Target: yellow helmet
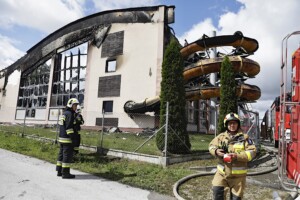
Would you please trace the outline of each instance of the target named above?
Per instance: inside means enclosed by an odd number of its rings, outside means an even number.
[[[79,104],[79,102],[76,98],[72,98],[70,99],[69,99],[67,103],[67,107],[72,108],[73,104]]]
[[[227,123],[230,121],[237,121],[240,127],[240,120],[239,116],[235,113],[231,112],[232,113],[227,114],[224,119],[224,127],[227,127]]]

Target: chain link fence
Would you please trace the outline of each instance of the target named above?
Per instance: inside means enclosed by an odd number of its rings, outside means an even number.
[[[88,112],[83,111],[83,116],[86,123],[83,126],[80,132],[81,136],[81,145],[95,148],[112,149],[140,153],[154,155],[160,155],[164,154],[157,148],[155,137],[161,126],[164,132],[168,132],[172,134],[176,134],[176,131],[170,126],[166,129],[164,125],[160,126],[160,116],[152,113],[140,114],[112,113],[91,112],[89,111],[87,116],[84,115]],[[0,128],[0,132],[12,133],[28,137],[38,138],[51,141],[57,144],[58,134],[58,120],[63,111],[63,108],[57,109],[50,109],[48,115],[48,121],[39,119],[36,118],[41,115],[39,110],[32,111],[32,110],[16,110],[13,108],[6,108],[8,113],[17,113],[13,116],[1,117]],[[195,120],[189,121],[187,128],[192,146],[191,148],[191,152],[207,151],[209,142],[213,139],[214,135],[206,134],[206,125],[203,119],[197,120],[202,124],[196,125]],[[14,123],[9,122],[14,117]],[[198,125],[198,129],[193,128]],[[95,126],[90,125],[95,123]]]
[[[167,141],[169,134],[179,138],[176,132],[170,124],[160,125],[160,116],[152,113],[140,114],[115,113],[88,112],[83,110],[83,115],[85,122],[81,131],[81,146],[86,147],[91,147],[101,151],[111,149],[136,153],[161,156],[167,156],[167,152],[159,150],[156,145],[156,135],[161,129],[165,135]],[[32,113],[24,111],[17,111],[15,123],[5,123],[5,116],[1,118],[0,129],[1,132],[14,133],[23,136],[36,138],[57,143],[58,135],[58,120],[63,111],[62,107],[61,109],[50,109],[48,116],[48,123],[44,120],[37,120],[32,117]],[[190,153],[208,152],[208,146],[210,142],[215,136],[215,131],[208,134],[210,125],[208,121],[209,117],[207,110],[195,109],[187,111],[187,119],[188,123],[187,128],[191,144]],[[241,128],[254,140],[256,144],[259,144],[259,118],[258,113],[240,109],[239,114],[241,118]],[[168,122],[168,113],[165,114],[166,122]],[[14,113],[13,111],[6,108],[8,113]],[[35,111],[35,115],[40,115],[39,111]],[[6,116],[7,118],[13,116]],[[165,144],[169,143],[165,141]]]

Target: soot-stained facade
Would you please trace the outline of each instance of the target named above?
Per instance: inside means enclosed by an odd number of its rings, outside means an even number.
[[[105,126],[117,126],[121,128],[136,128],[155,127],[155,120],[152,113],[142,118],[130,116],[124,112],[124,104],[129,100],[141,101],[159,95],[161,78],[161,68],[164,50],[172,35],[169,24],[174,22],[174,6],[163,6],[158,6],[122,9],[102,12],[91,15],[68,24],[52,33],[28,50],[26,54],[11,65],[0,71],[0,122],[22,123],[26,117],[26,123],[41,124],[56,124],[59,114],[65,106],[69,98],[76,97],[82,106],[86,126],[102,126],[103,111],[105,113]]]

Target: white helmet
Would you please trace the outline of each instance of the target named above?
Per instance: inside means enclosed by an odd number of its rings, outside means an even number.
[[[76,113],[81,113],[82,110],[80,105],[77,105]]]
[[[79,104],[79,102],[76,98],[72,98],[68,100],[67,107],[72,108],[73,104]]]

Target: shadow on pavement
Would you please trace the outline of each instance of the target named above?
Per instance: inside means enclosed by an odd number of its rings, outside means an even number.
[[[75,179],[84,180],[90,180],[95,179],[104,180],[106,179],[103,179],[94,175],[88,174],[74,174],[76,175]]]

